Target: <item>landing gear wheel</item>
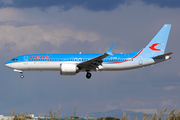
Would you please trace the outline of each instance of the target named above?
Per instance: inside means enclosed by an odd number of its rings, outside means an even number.
[[[21,78],[24,78],[24,75],[20,75]]]
[[[91,77],[91,73],[87,72],[86,77],[88,79],[92,78]]]

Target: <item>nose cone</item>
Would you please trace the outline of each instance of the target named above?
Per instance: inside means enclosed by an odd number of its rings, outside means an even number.
[[[12,66],[12,64],[8,62],[4,64],[6,65],[4,66],[11,68]]]

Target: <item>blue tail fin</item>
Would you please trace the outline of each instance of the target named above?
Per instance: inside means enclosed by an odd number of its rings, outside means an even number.
[[[164,54],[168,38],[171,26],[171,24],[165,24],[161,29],[156,35],[144,49],[141,54],[141,56],[152,57],[153,57]]]

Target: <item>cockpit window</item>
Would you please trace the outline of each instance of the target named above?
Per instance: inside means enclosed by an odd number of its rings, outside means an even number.
[[[17,61],[19,59],[13,58],[12,61]]]

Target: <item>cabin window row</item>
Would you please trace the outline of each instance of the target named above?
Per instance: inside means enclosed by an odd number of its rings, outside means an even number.
[[[32,59],[32,61],[61,61],[61,59]],[[65,59],[64,60],[65,62]]]
[[[103,59],[103,61],[133,61],[133,59]]]
[[[66,59],[32,59],[32,61],[66,61]],[[103,61],[133,61],[133,59],[103,59]],[[88,59],[79,59],[79,61],[86,61],[90,59]],[[77,59],[67,59],[70,61],[77,61]]]
[[[66,59],[32,59],[32,61],[66,61]],[[69,61],[77,61],[77,59],[69,59]],[[86,61],[90,59],[85,59],[83,60],[82,58],[82,61]]]

